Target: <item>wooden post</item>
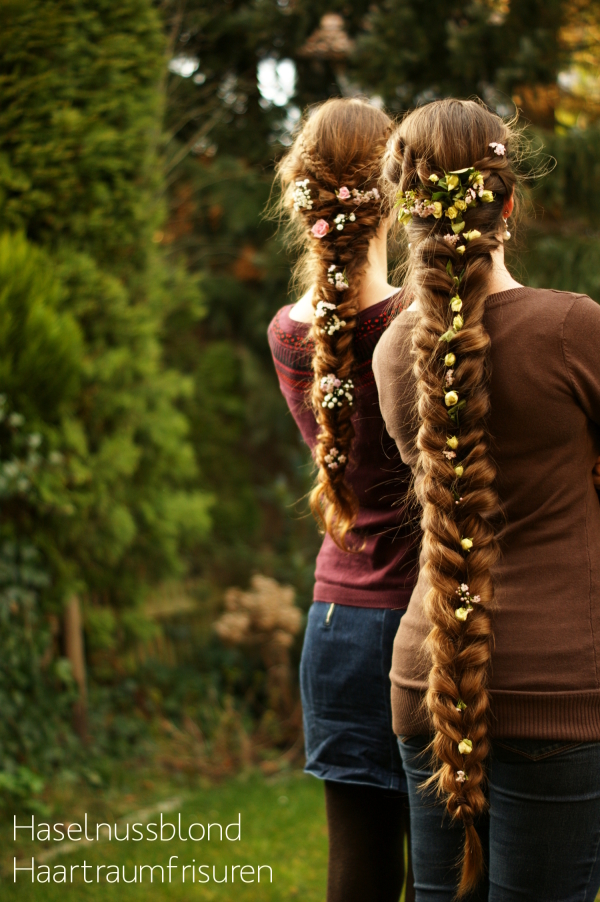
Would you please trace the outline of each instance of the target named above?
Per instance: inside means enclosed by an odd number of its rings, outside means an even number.
[[[66,605],[64,613],[64,623],[65,653],[71,665],[72,673],[79,690],[79,697],[74,706],[74,725],[81,738],[85,739],[87,735],[87,689],[85,659],[81,610],[78,596],[73,595]]]

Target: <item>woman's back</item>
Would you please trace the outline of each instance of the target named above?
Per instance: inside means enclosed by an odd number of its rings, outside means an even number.
[[[407,605],[415,583],[417,566],[417,528],[406,497],[410,482],[410,470],[400,459],[395,443],[387,433],[381,414],[372,369],[373,351],[391,319],[390,309],[395,300],[389,298],[360,311],[353,334],[355,362],[353,423],[355,432],[346,478],[358,498],[359,508],[354,528],[356,548],[364,538],[364,550],[355,554],[342,551],[327,533],[317,559],[314,599],[362,607],[403,608]],[[306,442],[311,450],[315,449],[318,426],[310,401],[310,389],[313,380],[312,347],[309,337],[310,325],[290,319],[291,304],[281,309],[270,324],[268,337],[282,392]]]
[[[502,555],[493,572],[496,588],[493,622],[495,639],[490,680],[492,711],[491,729],[495,735],[600,740],[600,505],[591,474],[600,446],[600,307],[585,296],[545,290],[519,288],[488,297],[483,323],[491,341],[491,412],[488,419],[492,457],[498,469],[497,485],[504,521],[498,536]],[[431,627],[423,613],[423,598],[429,586],[421,575],[407,614],[400,625],[392,675],[396,732],[410,734],[423,728],[422,693],[426,686],[428,668],[420,649]],[[406,380],[398,403],[389,393],[382,393],[382,410],[390,432],[398,440],[405,462],[416,462],[415,436],[414,379],[409,369],[411,336],[418,315],[410,312],[391,326],[377,348],[374,366],[379,381]]]

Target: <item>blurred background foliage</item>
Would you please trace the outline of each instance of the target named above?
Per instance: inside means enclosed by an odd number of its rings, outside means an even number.
[[[249,759],[257,747],[267,770],[274,755],[298,746],[299,711],[291,695],[285,710],[273,710],[268,636],[257,643],[221,641],[213,628],[227,587],[246,587],[257,573],[294,587],[300,609],[308,607],[318,538],[302,501],[310,481],[311,465],[278,391],[266,342],[267,322],[287,298],[291,258],[265,213],[275,166],[306,106],[334,95],[366,94],[395,114],[439,96],[479,96],[504,116],[521,109],[530,140],[557,164],[549,175],[531,185],[515,275],[530,284],[600,294],[598,259],[600,224],[600,7],[591,0],[214,0],[6,0],[0,12],[0,697],[5,715],[0,726],[0,791],[34,806],[43,778],[61,769],[73,769],[92,782],[106,779],[110,760],[177,738],[180,759],[209,770]],[[279,671],[292,674],[300,643],[291,630]],[[86,721],[72,723],[73,702],[88,697]],[[84,642],[77,655],[77,623],[70,619],[74,603],[82,618]]]

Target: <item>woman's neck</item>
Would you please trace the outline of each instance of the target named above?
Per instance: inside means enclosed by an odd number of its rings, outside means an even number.
[[[497,249],[492,254],[493,268],[488,287],[488,294],[495,294],[515,288],[524,287],[512,277],[505,264],[504,249],[502,242]]]
[[[388,228],[382,225],[369,244],[368,257],[361,284],[358,300],[360,309],[365,309],[391,296],[397,290],[388,281],[388,267],[387,248]]]
[[[359,310],[365,309],[390,297],[398,290],[388,283],[387,276],[387,245],[388,229],[386,224],[382,224],[374,237],[370,241],[365,269],[361,279],[361,283],[358,299]],[[292,308],[289,315],[292,320],[307,323],[312,322],[314,314],[313,303],[313,289],[311,288]]]

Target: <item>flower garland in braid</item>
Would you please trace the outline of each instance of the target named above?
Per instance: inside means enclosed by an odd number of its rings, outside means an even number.
[[[353,416],[355,409],[355,373],[353,335],[357,320],[360,286],[366,266],[370,241],[391,209],[377,188],[381,172],[381,160],[391,128],[389,117],[366,102],[354,99],[334,99],[325,103],[309,116],[293,146],[280,165],[280,176],[285,187],[284,200],[294,213],[292,219],[297,228],[297,243],[305,250],[299,265],[313,290],[314,319],[309,338],[313,346],[312,363],[314,375],[311,398],[319,430],[314,456],[318,469],[316,481],[310,495],[311,508],[316,519],[341,549],[359,551],[360,545],[347,539],[358,515],[358,501],[345,473],[352,462]]]
[[[499,555],[495,531],[499,505],[485,422],[489,411],[489,337],[482,323],[494,251],[498,246],[503,201],[511,195],[516,180],[505,153],[510,133],[502,121],[475,102],[439,101],[409,114],[389,144],[385,175],[398,192],[399,220],[409,227],[411,244],[408,288],[419,301],[419,320],[412,335],[419,413],[417,489],[423,508],[424,575],[430,587],[423,604],[432,628],[426,641],[431,660],[426,700],[435,734],[432,747],[438,767],[430,781],[445,799],[449,813],[465,825],[465,844],[459,892],[462,896],[477,884],[483,865],[482,847],[474,822],[487,807],[485,762],[489,752],[488,727],[489,701],[487,687],[493,641],[492,610],[494,591],[491,570]],[[468,136],[475,164],[465,168],[452,168],[466,152],[454,135]]]

